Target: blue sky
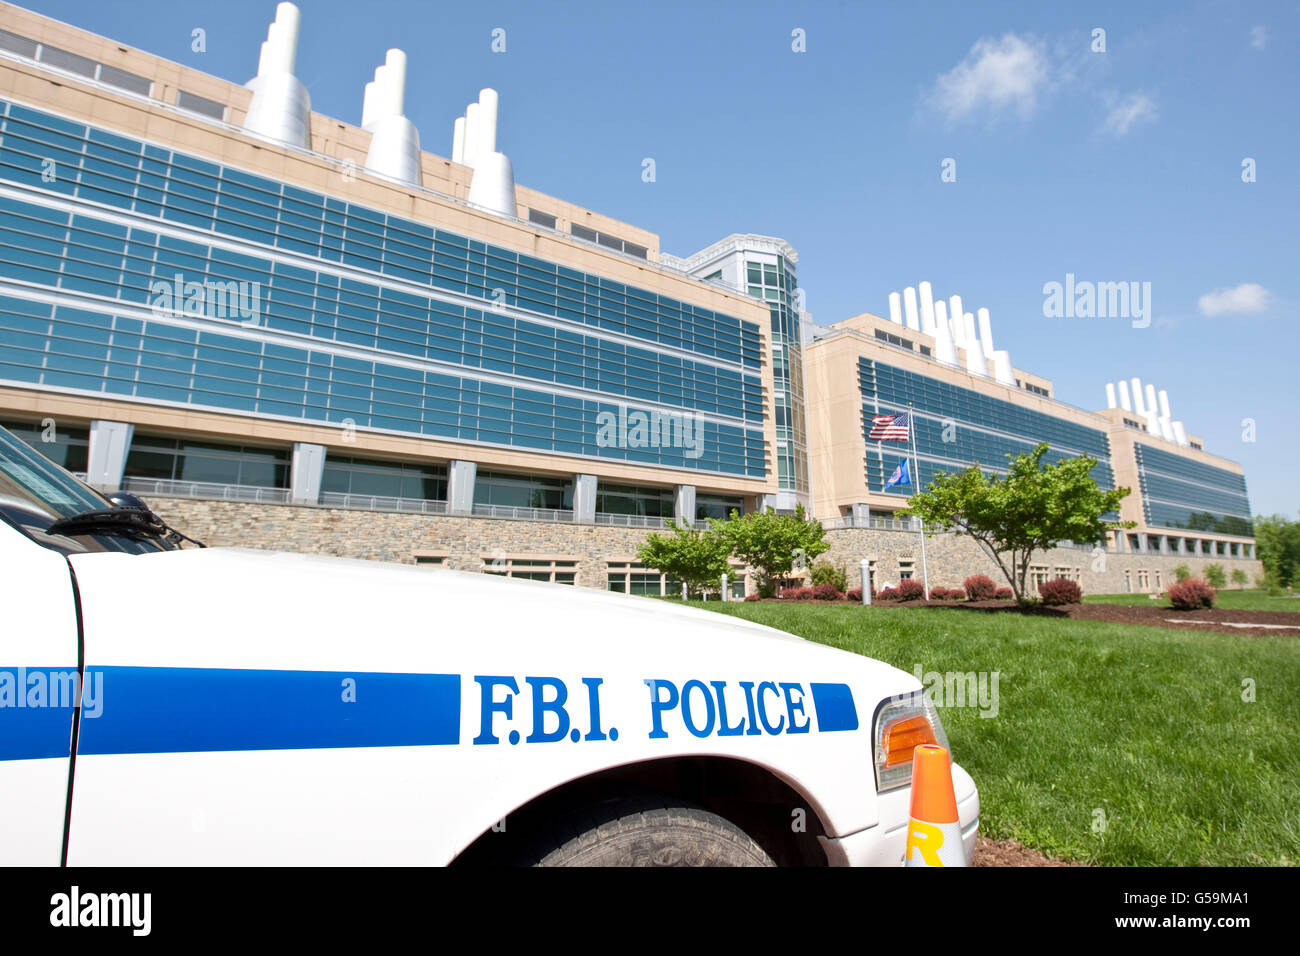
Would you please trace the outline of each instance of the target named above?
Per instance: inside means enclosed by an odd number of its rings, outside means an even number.
[[[1104,383],[1136,375],[1169,391],[1173,411],[1210,451],[1243,463],[1255,512],[1295,514],[1300,507],[1300,442],[1297,438],[1300,179],[1291,166],[1299,155],[1300,6],[1292,3],[727,3],[441,3],[300,1],[303,23],[297,70],[317,111],[356,123],[364,85],[391,45],[405,49],[410,61],[406,108],[428,150],[448,155],[453,121],[484,85],[501,92],[500,148],[512,158],[518,182],[657,232],[667,253],[688,254],[734,231],[781,236],[800,250],[799,276],[816,321],[827,324],[863,311],[887,314],[888,293],[928,278],[939,295],[961,294],[967,309],[990,308],[996,344],[1020,367],[1054,379],[1058,399],[1083,407],[1104,407]],[[259,45],[274,12],[274,2],[28,0],[31,9],[241,83],[254,75]],[[1143,329],[1127,318],[1045,318],[1043,286],[1069,274],[1081,280],[1151,282],[1152,322]],[[206,29],[206,53],[191,51],[191,30]],[[493,28],[505,29],[506,52],[491,52]],[[656,181],[641,180],[644,158],[655,159]],[[942,163],[955,160],[956,182],[941,182]],[[1256,182],[1242,182],[1244,159],[1254,159]],[[1105,29],[1105,52],[1093,52],[1095,28]],[[793,51],[795,29],[804,31],[806,51]]]

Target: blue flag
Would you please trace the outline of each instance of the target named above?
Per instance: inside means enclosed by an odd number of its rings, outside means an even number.
[[[885,491],[895,485],[911,483],[909,461],[905,457],[900,463],[884,486]]]

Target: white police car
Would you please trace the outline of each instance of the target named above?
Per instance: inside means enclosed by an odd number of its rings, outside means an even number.
[[[135,501],[114,506],[0,428],[0,568],[5,594],[0,656],[0,863],[81,865],[150,864],[900,864],[904,853],[912,746],[944,734],[915,677],[889,666],[735,619],[657,601],[475,574],[248,550],[180,548],[170,529]],[[967,857],[977,829],[978,798],[970,775],[953,767]]]

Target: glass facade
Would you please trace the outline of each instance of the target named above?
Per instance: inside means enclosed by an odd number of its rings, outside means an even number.
[[[595,509],[597,513],[669,518],[674,517],[675,511],[674,494],[671,489],[598,484]]]
[[[772,346],[775,399],[776,452],[780,489],[806,493],[809,488],[806,419],[800,315],[797,303],[797,279],[783,256],[778,256],[778,265],[749,261],[745,264],[748,294],[767,301],[771,315]]]
[[[0,101],[0,177],[23,186],[31,201],[0,199],[0,278],[21,284],[0,300],[0,379],[166,402],[755,478],[766,477],[759,328],[751,322],[438,229]],[[597,441],[599,416],[617,413],[621,405],[701,416],[704,453],[676,447],[620,447]],[[23,288],[63,295],[55,304],[28,299]],[[176,311],[154,307],[166,288],[176,294]]]
[[[549,477],[532,477],[509,473],[479,471],[476,476],[474,492],[474,503],[511,507],[566,510],[571,509],[574,483],[572,479]]]
[[[1144,514],[1148,524],[1154,526],[1248,536],[1254,535],[1245,479],[1243,475],[1193,460],[1150,445],[1134,442]]]
[[[71,472],[85,474],[88,464],[88,430],[83,428],[61,428],[51,421],[49,425],[0,421],[0,425],[49,460]]]
[[[447,470],[445,465],[434,465],[379,461],[330,455],[326,457],[322,478],[322,491],[367,496],[431,500],[447,500]]]
[[[918,476],[914,474],[912,485],[897,485],[888,492],[905,497],[926,486],[938,472],[956,472],[977,463],[987,472],[1005,474],[1008,454],[1025,454],[1041,441],[1051,445],[1043,460],[1048,463],[1086,453],[1099,460],[1091,474],[1103,490],[1114,487],[1108,439],[1105,430],[1092,428],[864,357],[859,361],[864,437],[869,433],[872,416],[907,410],[909,402],[913,405]],[[907,442],[866,440],[865,476],[869,490],[883,493],[885,483],[909,450]]]
[[[288,449],[241,446],[137,434],[132,439],[124,470],[125,477],[204,482],[277,488],[289,488],[290,454]]]

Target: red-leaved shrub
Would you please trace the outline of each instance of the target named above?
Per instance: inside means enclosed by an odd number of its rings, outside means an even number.
[[[968,577],[963,583],[964,589],[968,599],[974,601],[987,600],[995,598],[998,589],[994,581],[986,575],[979,574]]]
[[[996,591],[994,598],[998,600],[1009,600],[1013,598],[1013,591],[1007,587],[999,587]]]
[[[833,584],[825,583],[814,586],[811,590],[813,599],[825,601],[838,601],[843,600],[844,594]]]
[[[848,591],[845,596],[848,601],[857,603],[861,603],[862,599],[862,588],[855,588]]]
[[[744,600],[748,602],[761,600],[761,595],[756,591],[745,596]]]
[[[948,589],[937,586],[930,589],[930,600],[944,600],[948,598],[949,594]]]
[[[1217,594],[1216,590],[1203,579],[1188,579],[1188,580],[1170,585],[1168,589],[1168,596],[1173,608],[1181,610],[1192,610],[1200,608],[1210,608],[1214,606]]]
[[[876,600],[883,601],[894,601],[899,599],[899,595],[897,589],[892,587],[886,587],[877,593]]]
[[[1082,588],[1075,582],[1065,577],[1059,577],[1040,584],[1038,588],[1044,606],[1058,606],[1062,605],[1080,603],[1082,599]]]
[[[898,600],[903,601],[907,601],[923,599],[925,595],[925,589],[922,582],[912,579],[905,579],[900,581],[897,589],[898,593]]]
[[[782,596],[784,600],[804,601],[811,600],[813,595],[812,593],[813,589],[808,587],[795,587],[782,589]]]
[[[948,600],[957,601],[965,600],[967,595],[963,589],[959,588],[947,589],[946,596]]]

